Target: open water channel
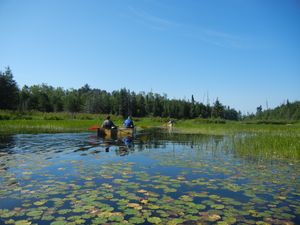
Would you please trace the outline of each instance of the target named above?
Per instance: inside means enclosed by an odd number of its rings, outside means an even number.
[[[40,134],[26,134],[1,137],[0,151],[0,224],[50,224],[54,225],[67,224],[260,224],[300,224],[300,163],[281,160],[269,160],[254,156],[250,158],[237,153],[230,141],[230,137],[222,136],[190,135],[171,134],[154,131],[147,131],[132,138],[123,138],[119,140],[103,140],[90,133]]]

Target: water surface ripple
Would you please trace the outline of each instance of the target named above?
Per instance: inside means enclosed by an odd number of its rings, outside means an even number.
[[[279,159],[264,159],[254,156],[250,158],[238,153],[234,148],[229,137],[223,136],[169,134],[149,131],[134,138],[124,137],[118,140],[103,140],[90,133],[42,134],[25,134],[2,137],[0,144],[0,224],[57,224],[206,224],[300,224],[300,163]]]

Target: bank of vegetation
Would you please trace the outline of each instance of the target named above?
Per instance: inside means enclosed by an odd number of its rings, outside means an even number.
[[[263,110],[262,106],[258,106],[255,114],[242,115],[240,111],[224,105],[217,99],[212,105],[203,103],[195,100],[193,94],[189,100],[183,99],[170,99],[165,95],[150,92],[148,93],[143,92],[137,93],[124,88],[110,92],[95,88],[91,88],[87,84],[78,89],[70,89],[66,90],[59,87],[53,87],[45,84],[19,87],[13,77],[11,69],[8,66],[5,71],[0,73],[0,110],[10,110],[17,111],[17,115],[0,115],[0,120],[10,119],[16,117],[21,117],[25,120],[27,112],[36,111],[44,113],[55,112],[62,112],[74,114],[85,113],[90,114],[110,114],[125,117],[129,115],[136,117],[158,117],[180,119],[196,119],[198,118],[217,121],[233,120],[235,121],[244,120],[250,123],[283,124],[290,123],[300,120],[300,101],[291,103],[287,100],[284,104],[273,109],[269,109]],[[87,117],[94,117],[91,115],[87,115]]]
[[[9,67],[3,72],[0,71],[0,109],[17,110],[19,114],[30,111],[49,112],[89,113],[90,114],[109,114],[126,117],[127,115],[131,115],[135,117],[165,117],[180,119],[192,119],[196,118],[226,120],[246,120],[250,123],[269,123],[280,124],[300,120],[300,101],[291,103],[287,100],[284,104],[273,109],[269,109],[263,110],[262,106],[258,106],[255,114],[242,115],[240,111],[224,105],[218,99],[212,104],[195,101],[193,94],[190,99],[170,99],[165,95],[150,92],[148,93],[142,92],[138,93],[125,89],[117,90],[110,92],[95,88],[91,88],[87,84],[78,89],[70,89],[66,90],[60,87],[53,87],[45,84],[19,87],[13,77],[12,72]],[[7,118],[0,117],[2,120]]]
[[[152,127],[166,128],[166,124],[169,119],[176,120],[174,132],[219,135],[232,135],[236,147],[242,152],[254,153],[261,150],[269,157],[283,151],[289,156],[299,159],[300,151],[300,102],[287,102],[273,109],[263,110],[261,106],[257,107],[257,113],[249,115],[242,115],[236,110],[222,104],[218,99],[211,105],[195,101],[192,95],[190,100],[168,99],[166,95],[151,93],[136,93],[125,89],[109,92],[99,89],[92,89],[87,85],[77,89],[66,90],[62,88],[55,88],[46,84],[29,86],[25,86],[20,89],[13,77],[11,70],[7,68],[4,72],[0,72],[0,134],[56,132],[77,132],[86,131],[90,127],[103,121],[106,115],[110,114],[115,124],[122,126],[123,120],[127,115],[132,115],[137,126],[141,129]]]
[[[300,119],[300,101],[296,101],[291,103],[288,99],[287,101],[279,106],[278,106],[273,109],[269,109],[263,110],[262,106],[257,107],[256,114],[249,115],[247,118],[251,120],[254,120],[261,121],[261,123],[268,123],[268,121],[276,121],[279,123],[281,123],[285,121],[299,121]]]
[[[300,160],[300,123],[296,122],[284,124],[275,124],[257,123],[246,121],[232,121],[216,119],[208,119],[197,118],[193,119],[177,119],[173,128],[173,133],[197,134],[202,135],[225,135],[232,140],[228,145],[232,150],[232,146],[244,157],[261,157],[262,159],[285,158],[296,160]],[[8,118],[4,120],[0,120],[0,140],[2,135],[26,133],[47,133],[70,132],[87,132],[88,128],[96,124],[100,124],[104,119],[106,114],[67,113],[66,112],[54,113],[45,113],[34,111],[29,111],[25,113],[19,113],[15,111],[1,110],[0,114],[2,118]],[[161,128],[168,132],[167,124],[168,118],[154,117],[133,117],[134,121],[141,133],[145,129],[154,127]],[[123,121],[123,117],[112,115],[112,119],[117,126],[122,126]]]
[[[188,100],[184,99],[170,99],[165,95],[150,92],[148,93],[142,92],[138,93],[125,89],[117,90],[110,92],[95,88],[91,88],[87,84],[78,89],[70,89],[66,90],[60,87],[56,88],[45,84],[19,87],[13,77],[12,71],[8,67],[5,71],[0,73],[0,109],[18,110],[20,112],[32,111],[49,112],[60,112],[102,114],[106,114],[119,115],[125,117],[129,115],[136,117],[167,117],[179,119],[206,118],[217,118],[229,120],[239,120],[241,117],[241,113],[234,109],[224,105],[218,99],[211,105],[202,103],[195,100],[193,96]]]

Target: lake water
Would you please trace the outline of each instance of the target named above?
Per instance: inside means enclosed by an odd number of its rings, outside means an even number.
[[[276,159],[269,160],[254,156],[248,157],[237,153],[231,143],[231,138],[224,136],[184,135],[148,131],[138,135],[133,139],[127,137],[117,141],[98,139],[93,133],[41,134],[18,135],[2,137],[0,143],[0,224],[16,224],[20,225],[33,224],[186,224],[300,224],[300,163]]]

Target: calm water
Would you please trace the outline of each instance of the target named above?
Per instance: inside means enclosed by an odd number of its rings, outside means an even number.
[[[200,224],[270,224],[300,224],[300,164],[280,160],[262,160],[254,156],[250,159],[235,152],[228,137],[218,136],[183,135],[154,132],[149,131],[132,139],[126,138],[116,141],[108,141],[95,137],[92,133],[65,134],[14,135],[0,138],[0,224],[68,224]]]

